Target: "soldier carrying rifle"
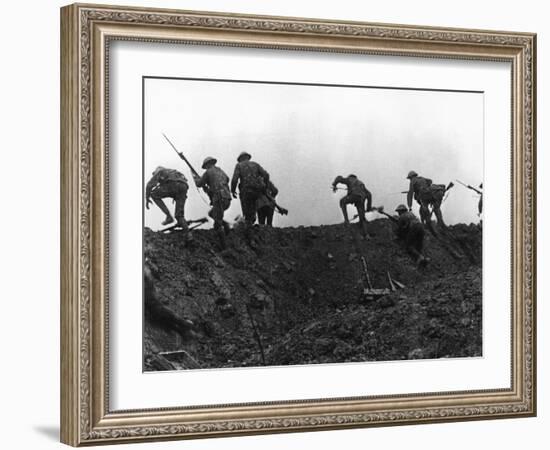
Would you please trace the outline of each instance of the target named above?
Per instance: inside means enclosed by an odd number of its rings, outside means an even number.
[[[468,184],[468,185],[459,180],[456,180],[458,183],[471,190],[475,192],[479,195],[478,208],[478,216],[481,216],[482,212],[482,210],[483,204],[482,206],[483,198],[483,190],[482,192],[483,187],[483,183],[479,184],[479,189],[477,189],[472,186]]]
[[[272,227],[273,218],[274,214],[276,208],[275,199],[278,194],[278,190],[276,186],[269,180],[264,193],[260,197],[257,201],[256,206],[257,210],[258,222],[261,225],[267,225],[268,227]]]
[[[225,172],[220,168],[216,166],[217,160],[210,156],[205,158],[201,167],[206,170],[201,177],[182,152],[179,152],[169,139],[163,134],[165,138],[177,154],[188,166],[192,174],[197,188],[202,188],[209,198],[212,207],[208,214],[214,221],[214,229],[219,236],[221,247],[225,249],[225,236],[229,233],[230,229],[229,224],[223,220],[225,211],[229,208],[231,201],[231,196],[228,184],[230,179]]]
[[[417,201],[420,206],[420,216],[422,223],[426,225],[433,234],[434,232],[431,222],[431,212],[435,213],[438,225],[446,229],[446,224],[444,223],[442,213],[440,208],[446,192],[452,185],[446,186],[442,184],[433,184],[432,180],[418,175],[418,173],[413,170],[408,173],[407,178],[410,180],[409,189],[407,193],[407,202],[408,210],[411,211],[413,198]],[[430,212],[430,205],[432,209]]]
[[[229,224],[223,220],[225,211],[229,208],[231,201],[231,195],[229,189],[229,178],[225,172],[220,168],[216,166],[217,160],[209,156],[204,159],[202,167],[205,171],[201,177],[194,171],[193,176],[194,180],[197,187],[206,189],[211,201],[211,209],[208,214],[214,221],[214,227],[219,237],[222,248],[225,248],[225,237],[230,231]]]
[[[235,167],[231,182],[231,192],[234,198],[237,198],[236,190],[238,185],[242,211],[246,224],[249,226],[253,225],[256,220],[258,201],[266,192],[269,181],[269,173],[259,164],[251,160],[251,155],[247,152],[241,152],[237,159],[237,163]]]
[[[404,205],[400,204],[395,210],[398,214],[397,218],[384,212],[383,206],[373,209],[384,215],[397,225],[396,234],[399,240],[403,242],[408,253],[414,258],[416,263],[420,266],[424,266],[430,261],[424,254],[424,241],[425,231],[423,226],[415,215]]]
[[[363,182],[358,179],[356,175],[351,174],[347,177],[337,176],[332,183],[332,189],[334,193],[337,191],[337,184],[344,184],[347,188],[347,195],[341,198],[339,203],[343,214],[345,223],[349,225],[349,220],[347,210],[347,205],[352,204],[356,207],[359,220],[360,231],[364,237],[367,237],[366,220],[365,213],[371,211],[372,203],[372,196]],[[365,209],[365,201],[367,201],[366,211]]]

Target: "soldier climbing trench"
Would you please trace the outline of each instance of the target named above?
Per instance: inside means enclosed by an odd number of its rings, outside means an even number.
[[[407,176],[410,181],[409,189],[407,193],[407,202],[408,210],[412,211],[412,202],[413,198],[417,201],[420,206],[420,216],[422,223],[428,227],[433,234],[434,232],[431,223],[431,213],[435,214],[439,226],[446,228],[440,207],[446,191],[445,185],[441,184],[433,184],[431,179],[419,176],[416,171],[410,171]]]
[[[152,200],[165,215],[165,219],[161,225],[168,225],[176,220],[178,226],[187,231],[188,226],[184,216],[185,203],[187,198],[188,184],[186,177],[176,170],[165,168],[159,165],[155,170],[146,186],[145,201],[146,199],[146,208],[149,209]],[[163,200],[165,198],[172,198],[175,202],[175,212],[173,217]]]
[[[204,159],[202,167],[205,171],[201,177],[194,173],[193,175],[196,186],[201,187],[207,191],[210,198],[212,207],[208,214],[214,221],[214,229],[217,233],[220,240],[221,247],[225,249],[225,236],[229,233],[230,229],[229,224],[224,220],[224,212],[229,208],[231,201],[231,197],[228,184],[230,179],[225,172],[220,168],[216,166],[217,160],[209,156]]]
[[[334,193],[338,190],[337,185],[342,184],[346,185],[347,189],[347,195],[341,198],[339,203],[343,214],[345,223],[350,224],[347,211],[347,205],[351,204],[356,207],[359,220],[360,231],[364,237],[367,237],[367,230],[365,214],[366,212],[370,212],[372,208],[372,195],[361,181],[353,174],[351,174],[347,177],[337,176],[332,183],[332,189]],[[365,201],[367,201],[366,211],[365,209]]]

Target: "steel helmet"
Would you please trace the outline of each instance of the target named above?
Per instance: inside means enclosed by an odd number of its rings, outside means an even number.
[[[159,166],[153,171],[153,175],[159,174],[158,173],[163,171],[166,170],[165,167],[161,166]]]
[[[410,178],[418,176],[417,172],[416,172],[413,170],[409,171],[409,172],[407,176],[407,179],[411,179]]]
[[[400,204],[400,206],[399,204],[395,210],[397,212],[403,211],[407,211],[408,209],[404,204]]]
[[[205,169],[207,164],[211,162],[213,162],[215,164],[217,161],[218,160],[210,156],[209,156],[205,158],[202,165],[202,169]]]
[[[238,163],[239,162],[245,157],[247,157],[247,159],[251,159],[251,155],[248,152],[244,151],[240,153],[237,159]]]

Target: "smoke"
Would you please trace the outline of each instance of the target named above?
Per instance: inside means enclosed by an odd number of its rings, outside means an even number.
[[[186,218],[204,217],[209,209],[206,197],[195,189],[188,169],[162,137],[163,131],[199,170],[205,156],[215,156],[221,168],[231,177],[238,153],[246,149],[268,172],[279,190],[278,202],[291,211],[288,216],[276,216],[274,224],[280,226],[333,224],[343,221],[338,201],[345,191],[332,192],[330,185],[336,175],[356,174],[372,193],[374,206],[384,205],[388,213],[407,200],[400,192],[408,189],[407,172],[413,170],[437,183],[446,184],[457,179],[476,186],[483,181],[484,122],[482,93],[385,89],[163,79],[146,79],[144,95],[144,184],[158,165],[178,169],[191,180],[186,209]],[[441,209],[448,224],[477,222],[477,195],[458,184],[450,190]],[[145,225],[153,229],[159,229],[163,214],[154,205],[145,215]],[[239,201],[235,199],[225,216],[232,220],[241,213]],[[369,213],[368,219],[378,217],[377,213]]]

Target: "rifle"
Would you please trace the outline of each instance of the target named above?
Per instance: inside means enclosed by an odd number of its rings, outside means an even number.
[[[206,217],[204,218],[193,220],[189,220],[188,219],[187,224],[192,226],[188,226],[188,231],[190,231],[194,229],[199,227],[208,222],[208,220]],[[166,228],[159,230],[164,233],[175,231],[177,230],[175,229],[181,229],[181,226],[177,223],[175,224],[170,226]]]
[[[384,211],[384,206],[379,206],[381,207],[373,207],[372,210],[376,211],[381,214],[385,216],[394,222],[397,223],[398,221],[395,217],[389,214]]]
[[[265,190],[264,194],[269,201],[270,201],[277,212],[282,215],[288,215],[288,210],[278,205],[274,197]]]
[[[162,134],[163,136],[178,155],[187,165],[191,171],[194,176],[201,177],[198,173],[187,159],[182,152],[179,152],[172,142],[169,139],[163,132]]]
[[[174,145],[164,133],[162,133],[163,136],[177,154],[187,165],[195,178],[200,178],[200,175],[198,173],[187,159],[183,153],[178,151],[176,147]],[[202,187],[203,191],[207,194],[211,201],[211,195],[209,190],[205,187]]]
[[[387,217],[391,220],[395,222],[397,222],[397,220],[395,217],[388,214],[384,212],[384,207],[382,206],[378,207],[372,207],[370,212],[375,211]],[[357,214],[355,214],[352,219],[353,220],[354,220],[360,216]]]
[[[460,184],[467,188],[476,192],[477,194],[482,195],[482,192],[470,185],[468,185],[464,183],[457,179],[456,181]]]

